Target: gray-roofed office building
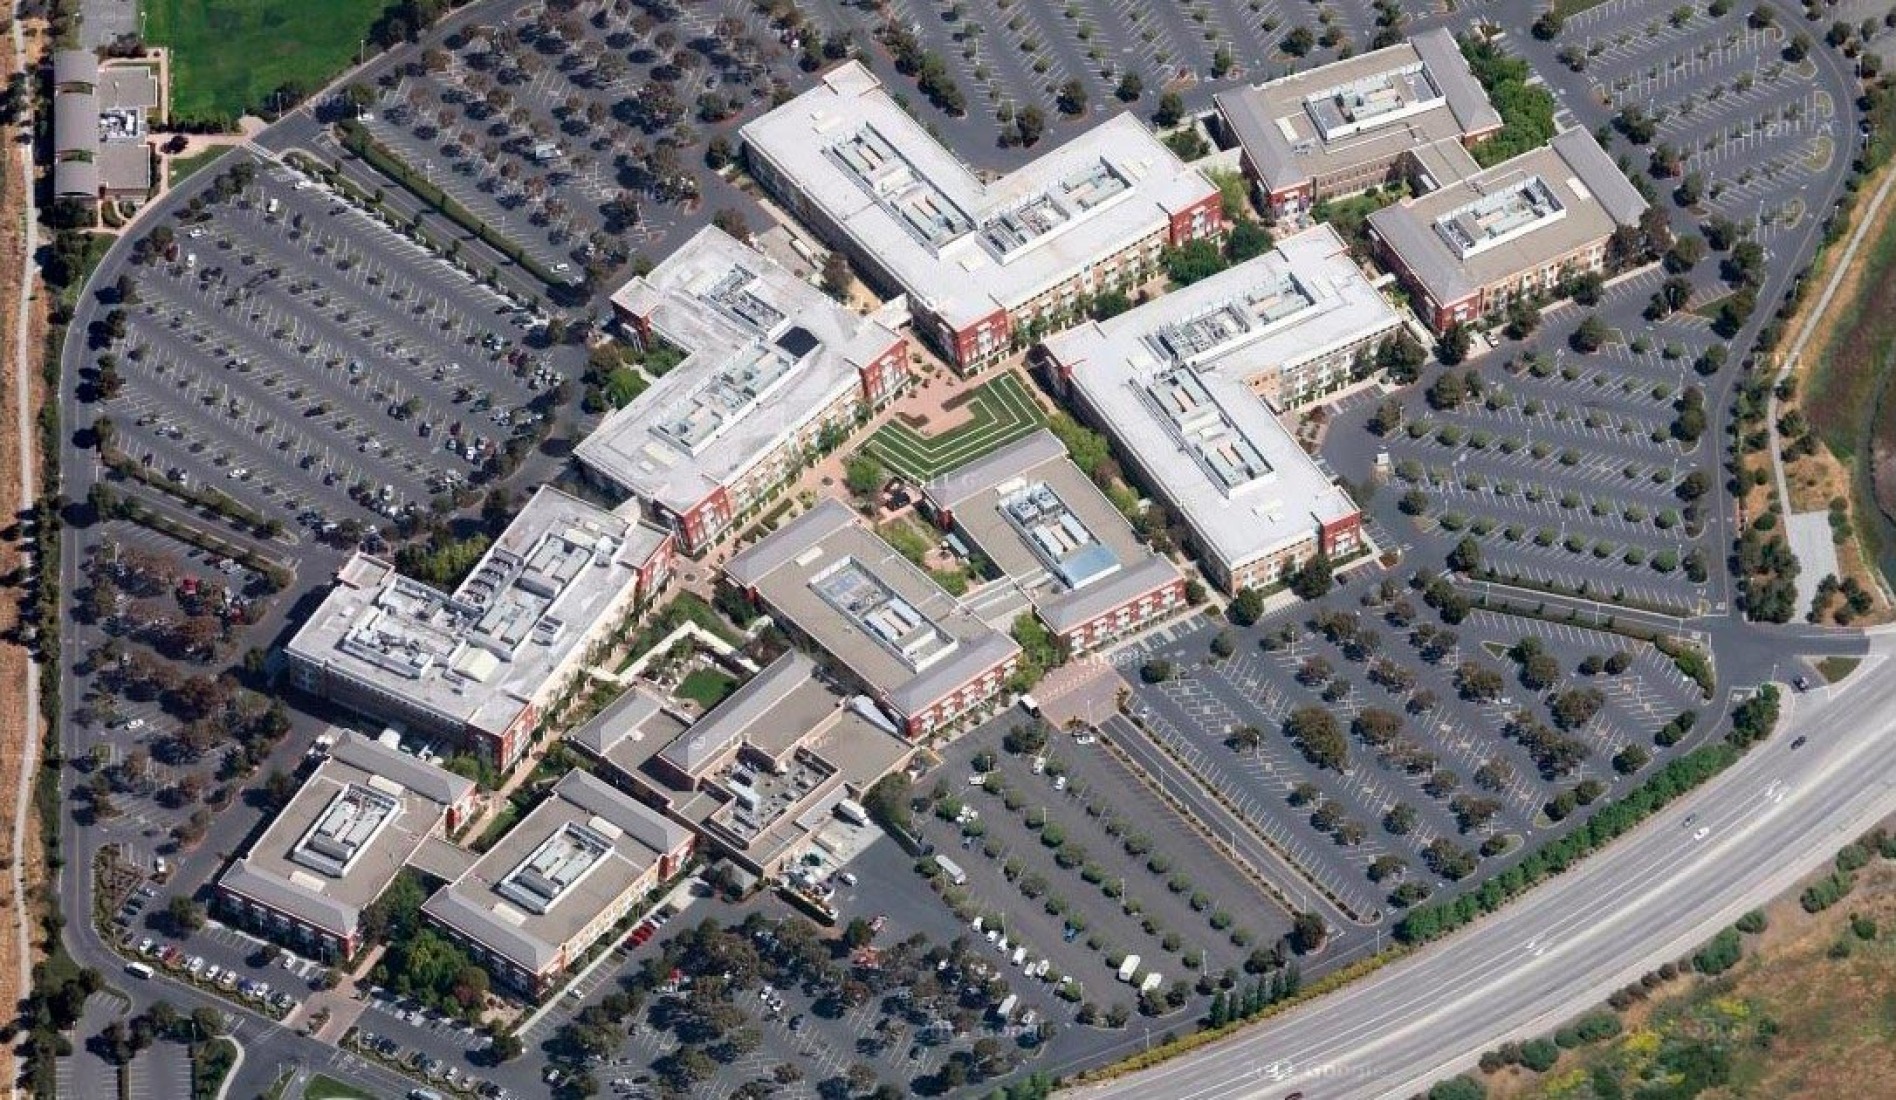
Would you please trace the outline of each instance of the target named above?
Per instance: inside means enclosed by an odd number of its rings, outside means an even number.
[[[825,433],[852,428],[858,416],[897,395],[908,383],[906,339],[873,319],[857,315],[717,227],[707,227],[645,275],[627,282],[611,298],[621,324],[641,341],[662,340],[689,354],[632,403],[608,416],[574,451],[590,475],[638,498],[647,515],[678,532],[680,549],[692,554],[718,541],[815,455]]]
[[[1412,293],[1418,314],[1437,331],[1499,311],[1516,298],[1550,291],[1569,275],[1601,270],[1607,261],[1608,243],[1617,229],[1638,226],[1649,205],[1586,129],[1571,129],[1555,136],[1551,142],[1435,192],[1379,210],[1368,219],[1368,232],[1381,258]]]
[[[545,799],[463,874],[424,903],[423,916],[459,942],[502,983],[533,996],[543,992],[652,890],[681,870],[694,842],[690,831],[584,771],[575,769],[556,783]]]
[[[813,641],[887,710],[910,738],[937,731],[998,696],[1018,664],[1020,648],[1009,636],[995,631],[859,521],[849,507],[828,498],[734,558],[725,567],[726,578],[779,620]]]
[[[1178,570],[1139,542],[1121,514],[1069,457],[1060,439],[1044,429],[928,483],[924,500],[937,522],[961,535],[1031,601],[1034,612],[1070,653],[1082,653],[1151,624],[1185,607],[1185,582]]]
[[[1242,164],[1268,207],[1285,214],[1303,211],[1320,201],[1353,194],[1406,177],[1421,175],[1424,188],[1438,186],[1479,169],[1465,149],[1498,132],[1503,125],[1448,29],[1436,29],[1404,42],[1252,87],[1221,93],[1214,98],[1225,127],[1242,148]]]
[[[811,658],[792,650],[764,669],[694,724],[653,694],[635,689],[566,738],[602,765],[604,774],[635,797],[668,813],[753,874],[776,875],[800,856],[842,797],[862,795],[877,779],[906,763],[914,749],[865,698],[849,698],[821,680]]]
[[[147,114],[160,104],[154,67],[148,62],[119,62],[103,65],[91,51],[63,50],[55,54],[53,68],[54,89],[53,100],[54,188],[58,197],[96,199],[141,199],[149,194],[153,181],[152,152],[147,143]]]
[[[296,950],[330,961],[351,957],[362,946],[359,919],[427,839],[449,833],[467,818],[475,783],[357,733],[345,732],[249,851],[226,870],[215,885],[220,911],[229,919]]]
[[[1227,593],[1277,583],[1287,570],[1321,551],[1335,560],[1363,547],[1360,510],[1313,460],[1239,373],[1187,353],[1177,333],[1201,324],[1208,310],[1226,311],[1230,298],[1213,283],[1229,277],[1241,284],[1247,264],[1103,322],[1088,324],[1045,343],[1050,372],[1085,416],[1107,434],[1135,477],[1183,518],[1206,574]]]
[[[462,744],[504,771],[517,762],[544,707],[581,670],[595,646],[661,589],[669,575],[674,541],[670,534],[608,512],[549,487],[541,487],[453,594],[399,575],[387,561],[359,553],[344,564],[330,593],[285,648],[293,683],[299,688],[370,716]]]
[[[1130,113],[1111,118],[998,180],[983,181],[896,102],[872,71],[852,59],[823,74],[816,86],[741,128],[750,170],[792,213],[847,255],[883,292],[905,294],[919,331],[961,369],[977,369],[1008,353],[1023,329],[1065,323],[1081,298],[1135,282],[1156,267],[1162,248],[1223,233],[1221,194],[1200,171],[1185,164]]]

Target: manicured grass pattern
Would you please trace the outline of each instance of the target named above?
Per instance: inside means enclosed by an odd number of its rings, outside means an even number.
[[[251,108],[266,104],[272,91],[292,83],[307,92],[315,90],[355,60],[363,38],[383,8],[386,0],[332,0],[317,4],[287,0],[145,0],[144,28],[148,41],[172,48],[172,111],[177,118],[234,120]]]
[[[926,435],[895,420],[883,425],[866,442],[863,449],[895,474],[914,484],[924,482],[990,453],[1033,432],[1045,423],[1044,414],[1017,376],[1006,373],[967,395],[972,419],[938,435]]]
[[[734,692],[738,685],[732,677],[717,671],[700,668],[688,673],[678,687],[677,694],[681,697],[696,702],[707,712]]]

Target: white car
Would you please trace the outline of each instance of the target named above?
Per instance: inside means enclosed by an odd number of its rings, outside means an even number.
[[[1702,826],[1694,832],[1693,837],[1694,841],[1703,840],[1708,836],[1710,831],[1709,827]]]
[[[141,729],[147,724],[145,718],[134,718],[127,723],[125,728],[129,731],[135,731]]]

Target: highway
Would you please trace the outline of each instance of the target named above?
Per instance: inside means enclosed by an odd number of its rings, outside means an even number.
[[[1786,891],[1852,838],[1896,810],[1896,683],[1884,665],[1896,651],[1896,634],[1882,633],[1869,639],[1870,655],[1846,684],[1801,695],[1788,692],[1778,731],[1722,776],[1588,861],[1464,932],[1287,1016],[1148,1071],[1071,1093],[1090,1098],[1166,1097],[1171,1100],[1280,1100],[1299,1091],[1311,1100],[1410,1096],[1442,1077],[1473,1068],[1481,1052],[1506,1041],[1532,1038],[1603,1002],[1610,993],[1664,962],[1688,953],[1746,911]],[[1795,751],[1788,744],[1800,733],[1810,741]]]

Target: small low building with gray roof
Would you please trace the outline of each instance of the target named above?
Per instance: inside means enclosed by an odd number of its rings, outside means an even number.
[[[934,480],[924,487],[924,501],[936,522],[960,535],[1031,601],[1035,613],[1069,653],[1083,653],[1163,619],[1186,606],[1184,578],[1172,564],[1140,543],[1119,511],[1070,459],[1060,439],[1044,429]]]
[[[220,876],[215,889],[221,911],[231,920],[298,951],[330,962],[348,958],[362,946],[359,927],[361,916],[425,843],[441,840],[468,818],[475,783],[355,732],[345,732],[257,841]]]
[[[1548,143],[1438,191],[1379,210],[1369,217],[1366,229],[1380,257],[1410,291],[1418,313],[1436,331],[1503,310],[1514,299],[1548,293],[1572,275],[1603,270],[1608,260],[1608,245],[1617,229],[1638,227],[1649,204],[1588,131],[1576,127],[1558,134]]]
[[[911,738],[938,731],[997,697],[1018,665],[1020,646],[985,623],[865,525],[843,503],[827,499],[728,561],[725,578],[784,624],[827,653],[837,669],[866,690]]]
[[[1242,148],[1242,165],[1268,208],[1282,214],[1298,214],[1316,204],[1416,175],[1424,189],[1442,186],[1479,168],[1465,150],[1501,130],[1502,122],[1449,30],[1436,28],[1404,42],[1294,74],[1262,85],[1219,93],[1214,100],[1227,132]]]
[[[694,841],[691,831],[582,770],[574,770],[553,786],[546,798],[457,879],[440,890],[423,905],[422,916],[465,947],[502,984],[533,997],[545,992],[604,935],[684,866]]]

